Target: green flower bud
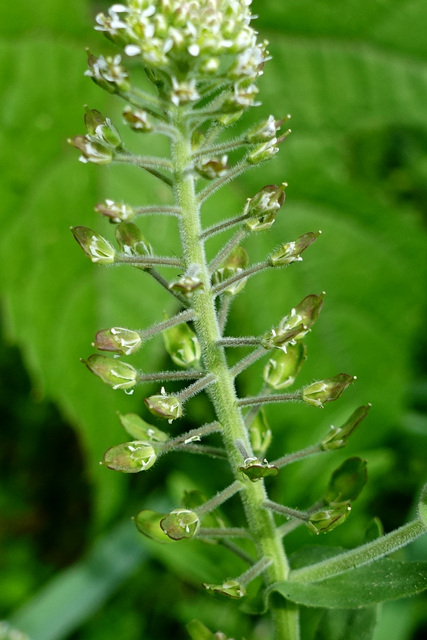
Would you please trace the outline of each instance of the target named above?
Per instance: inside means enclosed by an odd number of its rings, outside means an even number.
[[[111,222],[117,223],[121,221],[126,221],[132,218],[135,214],[133,208],[126,204],[114,202],[113,200],[107,199],[103,202],[105,203],[100,203],[95,207],[95,211],[109,218]]]
[[[235,247],[217,270],[213,274],[212,278],[213,284],[219,284],[230,278],[243,272],[247,268],[249,261],[249,257],[246,251],[243,247]],[[242,290],[245,285],[247,280],[245,278],[231,285],[221,292],[224,294],[235,295]]]
[[[172,539],[165,534],[160,525],[161,520],[165,517],[165,514],[156,512],[151,510],[146,509],[139,512],[134,519],[136,525],[139,531],[147,537],[161,543],[172,543]]]
[[[138,375],[136,370],[130,365],[116,359],[112,359],[106,356],[93,354],[86,360],[81,360],[90,370],[104,382],[116,389],[129,389],[136,385]]]
[[[319,296],[312,294],[303,299],[299,305],[291,310],[290,314],[284,317],[277,328],[272,329],[261,338],[261,343],[266,349],[279,348],[286,352],[289,344],[293,345],[304,337],[311,329],[320,312],[323,302],[324,292]]]
[[[295,241],[287,243],[283,245],[271,255],[269,259],[271,266],[275,267],[284,266],[297,261],[302,261],[300,254],[308,248],[316,239],[321,233],[321,231],[316,232],[310,232],[302,235]]]
[[[97,58],[88,52],[88,65],[89,69],[85,72],[85,76],[90,77],[98,86],[111,93],[116,93],[120,91],[128,91],[130,87],[127,72],[121,64],[121,56],[117,55],[113,57],[108,56],[105,59],[102,55]]]
[[[271,442],[272,436],[272,432],[268,424],[265,412],[262,408],[256,415],[249,428],[249,435],[253,451],[261,458],[264,456]]]
[[[195,169],[200,176],[208,180],[212,180],[225,174],[229,168],[227,165],[227,156],[225,155],[219,159],[215,159],[201,160],[195,167]]]
[[[323,498],[328,505],[333,505],[349,501],[356,500],[366,483],[367,479],[367,470],[366,468],[367,462],[357,457],[353,457],[346,460],[333,472],[326,492]]]
[[[86,113],[84,118],[89,140],[96,142],[100,142],[115,149],[122,147],[122,142],[118,132],[109,118],[104,117],[98,110],[92,109],[88,109],[86,106]]]
[[[302,342],[298,342],[294,345],[288,345],[286,351],[276,350],[270,358],[264,369],[263,378],[268,386],[276,390],[287,388],[293,384],[299,372],[306,357],[306,350],[305,346]]]
[[[247,157],[247,161],[251,164],[257,164],[263,162],[272,158],[279,150],[277,143],[277,138],[274,137],[270,140],[258,146],[251,151]]]
[[[153,256],[153,251],[152,246],[147,242],[138,226],[131,222],[122,221],[115,229],[115,235],[117,243],[120,248],[126,256]]]
[[[175,509],[163,518],[160,523],[161,528],[165,532],[167,536],[173,540],[178,540],[191,538],[196,535],[200,527],[200,520],[197,514],[193,511],[186,509]]]
[[[198,92],[196,86],[196,82],[195,78],[185,81],[178,82],[174,76],[172,79],[172,90],[170,94],[170,99],[172,103],[178,106],[199,100],[201,96]]]
[[[86,227],[82,226],[70,227],[76,240],[93,263],[97,263],[102,265],[111,264],[115,262],[116,253],[114,248],[107,240],[97,233]]]
[[[110,329],[101,330],[96,334],[93,346],[102,351],[110,351],[127,355],[129,355],[137,351],[142,346],[142,340],[140,335],[138,332],[120,327],[114,327]]]
[[[278,468],[273,465],[268,463],[265,459],[262,461],[256,458],[249,458],[245,460],[245,461],[243,466],[239,467],[239,470],[247,476],[252,482],[256,482],[267,476],[276,476],[278,473]]]
[[[125,123],[128,124],[133,131],[145,133],[153,131],[153,125],[150,121],[147,112],[143,110],[134,108],[130,106],[126,106],[123,112],[123,118]]]
[[[253,196],[246,204],[244,212],[248,219],[245,223],[246,227],[254,232],[264,230],[270,228],[274,222],[278,211],[285,200],[285,193],[286,183],[282,183],[279,187],[275,185],[269,185],[264,187]]]
[[[110,469],[126,473],[136,473],[147,470],[154,465],[157,458],[156,452],[150,443],[142,441],[133,441],[112,447],[105,452],[102,465],[103,464]]]
[[[164,391],[160,394],[148,397],[144,401],[149,411],[158,417],[166,419],[170,422],[181,417],[183,412],[181,401],[176,397],[167,395]]]
[[[172,360],[177,366],[186,368],[199,366],[201,355],[201,349],[196,335],[186,323],[171,327],[163,332],[163,336],[165,347]]]
[[[246,591],[243,585],[240,584],[237,580],[233,579],[229,579],[218,585],[214,584],[209,584],[203,583],[203,587],[209,591],[211,591],[216,594],[223,595],[233,599],[240,599],[246,595]]]
[[[154,426],[146,422],[139,416],[133,413],[123,415],[118,414],[121,423],[125,430],[133,437],[138,440],[142,440],[162,443],[166,442],[169,438],[168,434],[160,430]]]
[[[78,159],[83,163],[106,164],[112,163],[113,158],[113,149],[109,146],[97,140],[93,141],[86,136],[77,136],[72,139],[67,140],[70,144],[80,150],[83,154]]]
[[[349,502],[345,502],[334,506],[333,508],[323,510],[311,516],[307,524],[310,530],[315,534],[326,533],[331,531],[340,525],[344,523],[350,514],[351,510],[351,506]]]
[[[276,121],[273,115],[270,115],[267,120],[257,125],[253,128],[249,130],[246,136],[247,142],[252,144],[255,143],[263,143],[271,140],[276,138],[276,134],[280,127],[283,122]]]
[[[356,378],[356,377],[343,373],[327,379],[313,383],[305,388],[302,393],[302,400],[310,405],[322,408],[325,403],[333,401],[339,398],[342,393]]]
[[[329,451],[342,448],[347,444],[349,438],[361,422],[366,416],[371,407],[370,403],[369,405],[363,406],[356,409],[347,421],[340,427],[331,426],[331,429],[327,437],[322,440],[320,446],[323,451]]]
[[[254,101],[259,91],[258,87],[254,84],[245,81],[234,84],[233,92],[223,103],[221,109],[224,113],[231,112],[239,112],[243,109],[246,109],[252,106],[258,106],[261,104]]]

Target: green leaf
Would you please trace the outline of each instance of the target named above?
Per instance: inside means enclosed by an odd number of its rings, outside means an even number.
[[[328,610],[324,611],[320,619],[314,640],[371,640],[373,639],[378,617],[378,607],[367,607],[362,609],[344,610]]]
[[[336,609],[348,609],[362,607],[366,607],[386,601],[414,595],[427,589],[427,562],[406,562],[387,559],[380,559],[374,563],[345,572],[337,576],[313,583],[304,583],[288,581],[276,584],[269,591],[276,591],[293,602],[307,606]]]

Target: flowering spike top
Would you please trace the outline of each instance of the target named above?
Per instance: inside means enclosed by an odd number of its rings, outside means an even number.
[[[257,33],[251,25],[252,16],[250,10],[251,0],[128,0],[127,4],[114,4],[106,13],[100,13],[96,18],[96,30],[104,32],[107,37],[123,48],[127,56],[141,58],[144,66],[169,78],[169,86],[173,93],[177,86],[188,86],[192,88],[189,100],[197,100],[199,96],[194,82],[195,78],[208,79],[220,69],[228,79],[231,86],[241,81],[250,81],[258,77],[267,58],[265,43],[257,43]]]

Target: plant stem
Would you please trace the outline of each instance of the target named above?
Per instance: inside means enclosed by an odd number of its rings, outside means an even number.
[[[177,107],[173,114],[174,125],[179,133],[172,143],[172,155],[174,163],[174,189],[175,205],[181,209],[182,215],[179,220],[184,259],[187,266],[196,264],[203,286],[192,295],[192,305],[196,314],[194,324],[202,351],[205,369],[214,377],[209,389],[211,399],[222,427],[222,438],[235,479],[242,484],[241,496],[250,532],[255,542],[258,558],[267,557],[273,561],[263,575],[267,586],[287,579],[290,569],[272,514],[262,507],[267,497],[263,481],[256,483],[244,481],[238,469],[241,464],[241,457],[234,444],[236,439],[240,439],[248,451],[253,452],[242,415],[237,403],[233,374],[228,367],[224,348],[217,343],[221,338],[204,245],[201,240],[200,202],[233,175],[228,175],[226,180],[218,180],[198,196],[195,189],[194,177],[189,169],[191,162],[190,122]],[[276,640],[297,640],[299,635],[296,611],[282,600],[272,598],[272,613]],[[232,174],[238,175],[244,167],[238,166]]]

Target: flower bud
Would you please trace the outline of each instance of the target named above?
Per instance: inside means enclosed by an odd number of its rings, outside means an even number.
[[[120,327],[114,327],[110,329],[101,330],[97,332],[93,346],[102,351],[109,351],[129,355],[137,351],[142,346],[142,339],[140,334],[135,331]]]
[[[370,403],[369,405],[363,406],[356,409],[346,422],[340,427],[331,426],[331,429],[328,435],[321,442],[320,446],[323,451],[330,451],[344,447],[347,443],[350,436],[356,429],[360,423],[366,416],[371,407]]]
[[[286,351],[280,350],[275,350],[264,369],[263,378],[267,385],[271,388],[277,390],[286,388],[292,385],[301,368],[306,356],[306,350],[305,346],[302,342],[298,342],[294,345],[288,345]]]
[[[341,503],[356,500],[366,483],[367,479],[367,472],[366,468],[367,462],[357,457],[353,457],[346,460],[333,472],[326,491],[323,497],[324,501],[330,506]]]
[[[307,524],[310,530],[315,534],[326,533],[331,531],[346,521],[351,511],[351,506],[349,502],[345,502],[334,506],[333,508],[323,510],[311,516]]]
[[[256,458],[249,458],[245,460],[245,461],[243,466],[239,467],[239,470],[247,476],[252,482],[256,482],[267,476],[276,476],[278,473],[278,468],[273,465],[268,463],[265,459],[262,461]]]
[[[249,435],[253,451],[259,456],[259,458],[263,457],[271,442],[272,436],[272,432],[269,426],[265,414],[265,412],[262,408],[256,415],[249,428]]]
[[[201,354],[200,346],[196,335],[186,323],[171,327],[163,332],[163,336],[165,347],[172,360],[177,366],[185,368],[198,366],[200,362]]]
[[[93,142],[100,142],[114,149],[118,149],[123,145],[119,134],[109,118],[104,117],[98,110],[92,109],[88,109],[86,106],[86,113],[84,117],[85,124],[87,131],[89,140]]]
[[[196,264],[191,264],[188,268],[186,273],[181,276],[177,280],[173,282],[169,285],[169,289],[181,293],[187,297],[190,297],[193,292],[204,286],[199,276],[199,266]]]
[[[106,199],[103,203],[100,203],[95,207],[95,211],[109,218],[111,222],[117,223],[121,221],[126,221],[131,219],[135,214],[133,208],[128,205],[124,203],[117,203],[110,199]]]
[[[168,434],[160,430],[154,426],[146,422],[139,416],[133,413],[123,415],[119,414],[120,421],[125,430],[133,437],[138,440],[150,441],[155,442],[162,443],[166,442],[169,438]]]
[[[104,455],[103,464],[110,469],[127,473],[136,473],[147,470],[154,465],[157,458],[155,450],[150,443],[142,441],[134,441],[115,446],[108,449]]]
[[[111,93],[116,93],[120,91],[128,91],[130,87],[127,72],[121,64],[121,56],[117,55],[113,57],[108,56],[105,59],[102,55],[97,58],[88,52],[88,69],[84,75],[90,77],[98,86]]]
[[[141,231],[137,225],[131,222],[122,221],[115,229],[115,235],[117,243],[120,248],[126,256],[149,256],[153,255],[153,250],[151,245],[145,239]]]
[[[170,396],[163,392],[160,394],[148,397],[144,401],[150,412],[158,417],[167,419],[169,423],[176,419],[181,417],[183,412],[180,400],[174,396]]]
[[[195,169],[200,176],[208,180],[212,180],[225,174],[228,170],[227,161],[228,159],[226,155],[224,155],[218,159],[214,159],[202,160],[196,164]]]
[[[240,584],[237,580],[233,579],[229,579],[218,585],[213,584],[209,584],[203,583],[203,587],[209,591],[211,591],[216,594],[223,595],[233,599],[240,599],[246,595],[246,591],[243,585]]]
[[[172,539],[165,534],[160,525],[161,520],[165,517],[165,514],[156,512],[148,509],[144,509],[137,514],[134,519],[136,525],[139,531],[147,537],[157,542],[166,543],[172,543]]]
[[[213,274],[212,280],[214,284],[219,284],[236,275],[240,274],[247,268],[249,261],[249,257],[246,251],[243,247],[235,247],[217,270]],[[247,280],[245,278],[229,285],[229,286],[221,292],[224,294],[235,295],[242,290],[245,285]]]
[[[270,115],[268,119],[254,127],[249,130],[246,136],[246,141],[251,144],[256,143],[263,143],[271,140],[275,138],[277,132],[280,128],[282,122],[276,121],[273,115]]]
[[[310,232],[302,235],[295,241],[284,244],[271,255],[269,259],[271,266],[275,267],[284,266],[297,261],[302,261],[300,254],[308,248],[316,239],[320,235],[321,231],[316,232]]]
[[[130,365],[116,359],[112,359],[106,356],[93,354],[86,360],[81,360],[90,370],[104,382],[116,389],[128,389],[136,385],[137,381],[137,371]]]
[[[81,135],[68,140],[69,143],[81,151],[82,153],[78,160],[84,163],[103,164],[108,164],[112,162],[113,158],[113,149],[109,146],[99,141],[92,141],[86,136],[81,136]]]
[[[278,142],[276,137],[256,147],[249,153],[247,157],[247,161],[251,164],[257,164],[263,162],[272,158],[279,150],[277,143]]]
[[[186,509],[175,509],[163,518],[160,523],[161,528],[165,532],[167,536],[173,540],[178,540],[191,538],[196,535],[200,527],[200,519],[196,512]]]
[[[114,248],[107,240],[97,233],[86,227],[82,226],[70,227],[76,240],[93,263],[97,263],[103,265],[114,263],[116,253]]]
[[[179,106],[182,104],[186,104],[190,102],[194,102],[200,99],[200,95],[197,90],[196,83],[196,79],[194,78],[188,81],[184,81],[178,82],[173,76],[172,81],[172,90],[170,96],[171,101],[174,105]]]
[[[322,408],[325,403],[333,401],[339,398],[342,392],[357,378],[344,373],[341,373],[334,377],[313,383],[304,388],[301,396],[303,401],[310,405]]]
[[[293,345],[304,337],[310,330],[320,312],[323,302],[324,292],[319,296],[312,294],[303,299],[299,305],[291,310],[291,313],[283,318],[278,327],[273,329],[262,337],[261,342],[262,346],[267,349],[278,348],[286,352],[289,344]]]
[[[233,92],[222,104],[221,109],[224,113],[230,112],[232,113],[239,112],[252,106],[257,106],[261,103],[256,103],[255,99],[259,91],[258,87],[254,84],[246,81],[234,83]]]
[[[248,219],[245,223],[246,227],[254,232],[264,230],[270,228],[274,222],[277,213],[284,202],[285,198],[285,193],[286,183],[282,183],[279,187],[275,185],[269,185],[264,187],[255,194],[246,204],[244,212]]]
[[[145,133],[153,131],[153,125],[150,121],[147,112],[143,110],[134,108],[130,106],[126,106],[123,112],[123,117],[124,121],[133,131]]]

